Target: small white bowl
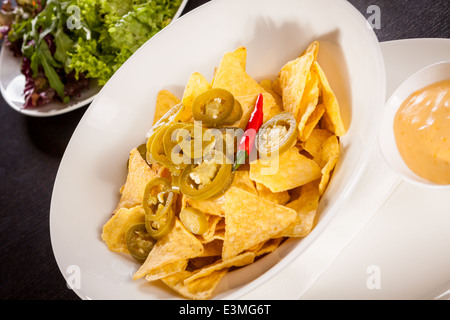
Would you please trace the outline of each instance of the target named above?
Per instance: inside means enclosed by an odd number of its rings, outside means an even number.
[[[394,133],[394,119],[397,111],[405,99],[407,99],[412,93],[433,83],[444,80],[450,79],[450,61],[442,61],[428,66],[418,71],[405,80],[397,89],[388,100],[385,106],[379,137],[379,143],[381,152],[385,160],[392,170],[401,176],[404,180],[419,186],[439,188],[450,188],[450,185],[436,184],[424,179],[413,172],[405,163],[398,150]]]

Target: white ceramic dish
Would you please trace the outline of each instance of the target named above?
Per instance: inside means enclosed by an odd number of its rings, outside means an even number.
[[[397,111],[405,99],[415,91],[435,82],[450,79],[450,61],[442,61],[423,68],[416,72],[405,80],[395,91],[390,97],[386,103],[379,137],[379,141],[380,149],[384,158],[393,171],[400,175],[405,180],[416,185],[437,188],[450,188],[450,185],[441,185],[435,184],[422,178],[416,174],[406,165],[397,148],[394,131],[394,119]]]
[[[3,45],[0,54],[0,92],[7,103],[15,110],[27,116],[42,117],[46,117],[53,116],[69,112],[84,106],[93,101],[96,95],[101,89],[94,80],[92,81],[89,89],[82,92],[79,96],[74,98],[67,104],[60,102],[52,102],[41,107],[33,109],[23,109],[24,99],[23,93],[25,85],[25,78],[21,71],[21,59],[15,57],[10,50]],[[188,0],[184,0],[177,11],[176,15],[174,16],[173,21],[177,19],[181,14]]]
[[[319,40],[321,45],[318,58],[340,102],[344,120],[349,132],[342,138],[342,154],[331,183],[321,203],[318,224],[308,237],[301,240],[292,239],[256,263],[228,274],[217,288],[216,299],[234,299],[255,288],[280,271],[307,248],[320,235],[348,198],[365,168],[369,155],[367,146],[375,142],[385,98],[385,69],[380,47],[376,37],[361,14],[346,1],[326,0],[307,1],[287,0],[278,1],[264,0],[215,0],[194,10],[176,21],[150,40],[131,57],[102,89],[86,112],[75,131],[63,157],[55,182],[50,215],[51,240],[57,262],[64,277],[70,282],[73,278],[72,270],[78,270],[79,287],[73,289],[83,299],[173,299],[180,298],[164,286],[131,280],[131,275],[139,268],[136,263],[124,256],[108,251],[100,236],[102,227],[117,204],[119,196],[118,191],[126,176],[125,164],[130,150],[142,142],[152,122],[156,97],[159,90],[167,89],[180,97],[191,73],[199,72],[209,79],[224,53],[242,45],[247,47],[247,72],[257,80],[275,76],[286,62],[296,57],[314,40]]]

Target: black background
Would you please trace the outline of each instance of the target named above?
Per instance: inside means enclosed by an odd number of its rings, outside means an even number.
[[[27,117],[15,111],[0,96],[0,260],[0,299],[5,300],[79,300],[78,296],[68,288],[54,258],[50,240],[49,213],[53,185],[62,156],[75,128],[86,110],[87,106],[69,113],[54,117],[44,118]],[[375,31],[380,41],[414,38],[450,38],[450,5],[448,0],[424,0],[418,1],[396,0],[375,0],[371,1],[349,0],[367,19],[372,14],[367,12],[368,5],[378,5],[381,10],[381,28]],[[201,0],[189,0],[183,14],[209,1]]]

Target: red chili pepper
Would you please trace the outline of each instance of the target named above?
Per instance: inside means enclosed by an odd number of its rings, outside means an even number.
[[[263,122],[263,95],[259,94],[255,104],[255,107],[248,122],[243,136],[241,139],[236,155],[236,160],[231,171],[234,172],[244,163],[251,153],[256,135]]]

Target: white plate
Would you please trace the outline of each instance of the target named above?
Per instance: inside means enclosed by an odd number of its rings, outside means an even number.
[[[241,45],[247,46],[247,72],[257,80],[275,76],[286,62],[297,57],[312,40],[319,40],[321,45],[318,58],[340,102],[348,132],[342,139],[342,154],[331,183],[321,202],[320,215],[317,226],[308,237],[301,240],[290,239],[275,251],[252,265],[229,273],[218,286],[216,298],[234,299],[255,288],[280,271],[307,248],[320,234],[352,192],[367,163],[369,155],[367,146],[374,143],[385,98],[385,70],[379,43],[363,16],[345,0],[300,1],[294,0],[273,1],[269,0],[216,0],[194,10],[176,21],[146,43],[123,65],[103,88],[86,112],[75,131],[63,157],[56,179],[52,199],[50,217],[51,238],[55,256],[62,273],[69,282],[74,279],[71,270],[79,270],[80,286],[74,290],[82,299],[158,299],[179,298],[173,292],[161,285],[131,280],[132,275],[139,266],[130,259],[107,250],[100,238],[102,228],[117,204],[119,196],[118,191],[126,177],[125,165],[130,150],[142,142],[152,122],[156,97],[159,90],[168,89],[180,98],[190,74],[198,71],[210,79],[223,54]]]
[[[23,109],[24,99],[23,93],[25,85],[25,77],[21,72],[21,59],[13,56],[15,55],[3,44],[0,54],[0,92],[7,103],[15,110],[25,115],[37,117],[46,117],[53,116],[69,112],[84,106],[93,101],[96,95],[101,89],[95,81],[91,81],[90,88],[81,92],[80,96],[72,98],[68,104],[55,101],[38,108],[30,109]],[[176,15],[174,16],[173,21],[177,19],[181,14],[188,0],[184,0],[177,11]]]

